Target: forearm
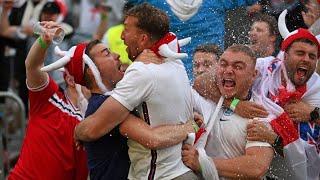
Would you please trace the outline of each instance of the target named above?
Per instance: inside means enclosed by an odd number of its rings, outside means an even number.
[[[179,125],[161,126],[153,128],[151,132],[153,134],[155,134],[155,138],[153,139],[152,137],[150,140],[151,142],[155,141],[158,143],[154,144],[153,143],[153,148],[150,149],[160,149],[169,147],[180,143],[187,139],[188,134],[194,132],[194,128],[189,124],[181,124]]]
[[[93,35],[92,39],[95,40],[95,39],[102,40],[103,36],[107,29],[107,25],[108,19],[106,15],[102,16],[101,14],[101,21],[99,26],[96,31]]]
[[[152,128],[146,122],[139,118],[130,114],[127,119],[120,125],[120,133],[129,138],[150,149],[160,149],[169,147],[177,144],[187,139],[188,134],[194,132],[194,129],[191,123],[182,124],[176,125],[164,125]]]
[[[47,73],[41,71],[40,68],[43,67],[44,62],[46,57],[47,52],[47,48],[45,48],[41,47],[37,39],[32,46],[28,54],[25,62],[26,70],[26,75],[29,87],[38,87],[46,83],[47,79]]]
[[[42,67],[43,64],[45,60],[47,52],[47,48],[42,48],[39,43],[37,38],[37,40],[34,43],[29,51],[29,52],[26,59],[26,68],[28,69],[32,69],[38,67],[36,68]]]
[[[129,111],[116,100],[112,97],[109,97],[98,109],[95,113],[81,121],[76,127],[74,131],[74,138],[77,140],[85,141],[87,142],[94,141],[98,139],[108,133],[114,128],[125,120],[129,113]]]
[[[16,29],[16,27],[10,27],[10,24],[8,18],[9,18],[9,14],[10,10],[8,9],[3,9],[2,14],[1,12],[0,25],[1,32],[0,32],[2,36],[12,38],[14,37]]]
[[[214,74],[210,73],[205,73],[196,78],[194,82],[193,88],[202,96],[207,99],[209,99],[213,101],[214,102],[218,102],[219,98],[220,98],[221,94],[219,90],[218,86],[216,83]]]
[[[259,152],[254,155],[246,155],[231,159],[219,160],[214,160],[214,162],[218,171],[219,175],[219,176],[224,177],[236,179],[262,179],[262,178],[265,174],[272,160],[273,154],[273,149],[269,147],[264,147],[269,149],[266,150],[268,151],[263,151]]]
[[[89,116],[83,120],[75,127],[74,131],[74,135],[75,139],[82,141],[89,142],[94,141],[98,139],[104,135],[102,134],[101,136],[100,133],[97,135],[92,132],[96,129],[95,128],[94,117]]]

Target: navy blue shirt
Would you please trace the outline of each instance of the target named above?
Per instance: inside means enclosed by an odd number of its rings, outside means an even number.
[[[119,125],[113,129],[107,134],[97,140],[93,142],[85,142],[85,147],[88,160],[88,165],[90,173],[90,180],[118,180],[127,179],[130,163],[128,153],[127,138],[121,135],[119,131]],[[88,108],[85,115],[86,117],[94,113],[109,96],[105,96],[100,94],[93,93],[89,100]]]

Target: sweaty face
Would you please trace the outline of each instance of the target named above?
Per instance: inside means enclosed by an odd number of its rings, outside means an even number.
[[[226,50],[222,55],[219,60],[216,73],[217,75],[218,86],[221,93],[225,98],[230,99],[236,97],[240,99],[245,99],[252,84],[256,76],[256,72],[254,64],[252,59],[247,55],[241,52],[234,52],[230,50]]]
[[[213,72],[216,66],[217,62],[217,57],[216,55],[212,53],[202,52],[196,52],[194,55],[193,59],[194,63],[193,69],[195,77],[200,75],[206,72],[210,72],[209,71]]]
[[[124,73],[120,70],[121,66],[121,62],[119,59],[120,56],[118,54],[110,52],[109,49],[103,44],[101,43],[96,45],[91,49],[90,54],[92,58],[100,73],[103,83],[112,87],[114,87],[116,83],[120,81],[123,77]]]
[[[141,48],[139,46],[139,41],[141,38],[141,31],[137,26],[138,20],[137,18],[132,16],[128,16],[125,21],[124,23],[125,27],[121,35],[121,39],[124,40],[124,43],[127,47],[126,51],[127,51],[129,59],[133,61],[135,60],[138,55],[142,52]]]
[[[268,46],[272,46],[275,40],[275,36],[271,36],[270,34],[269,27],[268,23],[264,22],[260,21],[262,22],[256,21],[258,22],[254,22],[249,32],[249,36],[250,48],[255,52],[263,52],[266,47]]]
[[[288,77],[294,85],[299,86],[304,85],[309,79],[313,73],[316,67],[318,49],[316,45],[312,45],[304,42],[294,42],[288,52],[285,53],[285,66],[287,71]]]

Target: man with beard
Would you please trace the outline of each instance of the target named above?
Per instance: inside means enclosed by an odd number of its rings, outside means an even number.
[[[164,11],[168,14],[171,23],[170,28],[171,31],[177,34],[177,36],[181,38],[191,37],[194,39],[188,44],[181,49],[189,55],[193,53],[194,48],[200,45],[205,44],[211,42],[217,44],[220,48],[224,49],[224,39],[225,29],[224,25],[225,21],[225,15],[229,9],[230,10],[243,6],[248,6],[254,4],[258,0],[230,0],[226,1],[212,0],[167,0],[163,1],[155,0],[127,0],[134,5],[138,5],[145,2],[149,3],[154,6]],[[188,75],[190,81],[193,81],[193,65],[192,56],[182,59]]]
[[[117,85],[112,95],[108,98],[104,102],[94,114],[88,117],[75,128],[75,138],[84,141],[94,141],[108,133],[119,124],[122,123],[132,110],[137,107],[140,116],[152,127],[156,127],[162,125],[172,125],[185,123],[189,119],[193,119],[193,110],[191,105],[191,93],[188,78],[182,62],[178,57],[181,57],[179,53],[174,53],[174,56],[165,58],[165,62],[161,64],[145,64],[141,62],[135,62],[129,66],[123,78]],[[178,46],[175,35],[169,32],[169,18],[165,13],[145,3],[128,10],[124,24],[125,28],[121,36],[127,46],[127,50],[129,58],[134,61],[141,52],[146,49],[152,49],[155,53],[159,55],[160,48],[164,41],[174,41],[172,45]],[[151,179],[159,179],[166,178],[170,179],[179,178],[183,179],[190,178],[196,178],[192,171],[184,165],[181,159],[181,149],[182,143],[159,150],[151,150],[134,141],[129,139],[128,141],[131,164],[128,179],[139,179],[148,177]]]
[[[318,93],[320,89],[320,77],[315,71],[316,66],[319,56],[320,48],[319,43],[315,36],[307,30],[300,28],[290,33],[287,29],[285,23],[285,11],[279,16],[279,30],[284,39],[282,46],[284,53],[284,60],[274,59],[270,61],[266,58],[260,60],[266,62],[257,68],[261,71],[262,77],[262,81],[267,83],[258,83],[258,86],[262,86],[267,89],[269,89],[268,94],[262,94],[281,106],[288,115],[290,123],[292,121],[297,127],[298,138],[303,139],[301,148],[312,149],[305,154],[308,164],[300,163],[302,168],[297,171],[297,167],[290,167],[284,160],[291,157],[285,154],[285,157],[279,157],[275,159],[270,176],[281,179],[294,178],[293,172],[300,172],[297,175],[303,179],[318,179],[320,174],[319,169],[320,158],[317,152],[319,152],[319,145],[320,119],[319,117],[320,97]],[[285,136],[278,128],[273,126],[273,130],[266,129],[262,123],[256,123],[248,126],[248,140],[261,140],[266,141],[278,148],[281,152],[286,150]],[[296,159],[296,155],[290,158]]]
[[[315,71],[316,64],[319,56],[319,43],[315,36],[306,29],[298,29],[290,33],[287,29],[285,24],[284,13],[279,17],[279,30],[282,36],[285,38],[282,44],[282,49],[284,52],[284,59],[282,60],[272,57],[258,59],[259,64],[256,67],[260,74],[255,85],[255,89],[261,98],[258,102],[264,105],[267,110],[275,115],[268,118],[273,130],[267,127],[261,122],[255,121],[248,126],[248,140],[256,140],[269,142],[275,148],[285,154],[285,158],[278,156],[272,163],[272,177],[283,179],[317,179],[319,176],[319,151],[319,115],[320,97],[318,93],[320,88],[320,80],[319,76]],[[298,148],[304,148],[309,152],[305,155],[305,151]],[[276,105],[268,106],[275,101]],[[211,96],[206,96],[210,98],[214,100]],[[292,151],[292,147],[297,148]],[[213,91],[208,88],[207,91]]]
[[[128,155],[127,137],[150,149],[160,149],[177,144],[185,140],[188,134],[195,131],[194,126],[194,121],[189,121],[185,124],[178,125],[151,127],[144,121],[134,115],[130,114],[122,124],[117,126],[108,133],[95,141],[89,142],[83,142],[85,146],[87,156],[91,179],[127,179],[130,163]],[[88,43],[84,43],[70,49],[68,52],[73,55],[69,62],[65,63],[60,63],[65,57],[43,68],[43,70],[52,70],[65,67],[69,73],[74,74],[77,83],[84,85],[90,90],[91,95],[86,113],[86,117],[94,113],[111,94],[116,85],[122,78],[124,73],[120,71],[121,63],[119,59],[119,55],[110,51],[107,47],[98,40],[95,40]],[[161,62],[157,56],[153,53],[142,52],[135,61],[140,61],[144,63],[153,63],[157,64]],[[141,60],[142,56],[145,60]],[[134,110],[132,113],[136,114]]]

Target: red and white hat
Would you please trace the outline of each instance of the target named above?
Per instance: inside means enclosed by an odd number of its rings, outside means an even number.
[[[92,71],[99,89],[104,93],[108,92],[107,88],[105,86],[102,82],[102,81],[99,70],[98,69],[90,58],[84,53],[87,43],[83,43],[76,46],[71,47],[68,51],[61,51],[57,45],[55,48],[55,54],[56,54],[61,57],[63,57],[53,63],[41,68],[41,71],[47,72],[56,70],[60,68],[64,67],[66,72],[67,73],[74,78],[75,83],[84,86],[84,68],[86,63],[88,66]]]
[[[287,13],[287,10],[284,10],[280,15],[278,21],[278,25],[279,31],[284,40],[282,43],[281,50],[284,51],[285,51],[290,44],[295,40],[305,38],[310,40],[314,42],[318,47],[318,58],[320,55],[320,45],[318,39],[309,31],[307,29],[299,28],[297,30],[290,32],[289,31],[287,28],[285,21],[285,17]]]
[[[161,40],[151,47],[151,49],[156,55],[171,59],[179,59],[189,56],[185,53],[180,53],[180,46],[183,46],[190,42],[191,38],[189,37],[184,39],[178,40],[175,34],[171,32],[170,32],[166,34]]]

